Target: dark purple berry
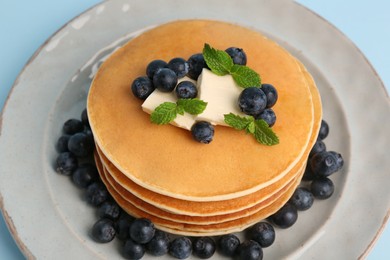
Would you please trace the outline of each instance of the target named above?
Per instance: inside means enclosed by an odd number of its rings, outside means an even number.
[[[165,61],[161,60],[155,60],[151,62],[147,65],[146,71],[146,75],[152,80],[154,76],[155,73],[159,70],[163,68],[166,68],[167,64]]]
[[[64,152],[60,154],[59,155],[56,160],[56,171],[61,174],[66,175],[70,175],[76,170],[78,166],[78,162],[77,157],[73,154],[69,152]]]
[[[256,242],[252,240],[246,240],[242,244],[241,243],[237,249],[237,259],[240,260],[262,260],[263,258],[263,251],[260,245]]]
[[[311,181],[316,178],[316,177],[311,169],[310,163],[308,162],[305,168],[305,170],[302,180],[305,181]]]
[[[109,194],[106,188],[103,183],[98,182],[94,182],[87,187],[86,194],[86,199],[88,203],[94,206],[99,206],[109,198]]]
[[[119,218],[116,223],[117,233],[116,237],[123,241],[129,239],[130,237],[129,231],[131,224],[135,219],[135,218],[131,216],[124,212],[122,212]]]
[[[155,74],[153,78],[154,87],[163,92],[169,92],[173,91],[177,84],[178,78],[175,72],[172,70],[168,68],[165,68],[158,70]]]
[[[131,88],[133,95],[139,99],[144,100],[155,90],[155,88],[153,84],[151,79],[147,77],[143,76],[136,78],[133,82],[131,86]]]
[[[190,239],[186,237],[178,237],[172,241],[169,247],[169,254],[174,257],[178,259],[185,259],[187,258],[191,255],[192,251],[192,244]]]
[[[259,115],[266,108],[267,102],[266,96],[262,90],[260,88],[256,87],[251,87],[244,89],[241,93],[238,99],[238,105],[241,111],[247,115],[251,115],[255,117]]]
[[[89,121],[86,107],[82,112],[81,115],[81,120],[84,125],[89,127],[90,125],[89,126]]]
[[[97,180],[98,180],[99,176],[98,177],[98,172],[95,165],[87,163],[80,165],[74,172],[72,176],[72,180],[75,185],[80,188],[84,188],[88,187],[91,183]]]
[[[301,188],[297,188],[292,196],[289,201],[289,202],[297,208],[297,210],[303,211],[308,209],[312,206],[314,201],[314,197],[313,195],[308,189],[299,187]]]
[[[319,178],[321,179],[316,179],[312,181],[311,186],[311,191],[315,198],[322,200],[324,200],[330,198],[334,192],[334,185],[332,181],[328,178]]]
[[[235,255],[236,251],[236,250],[240,244],[240,241],[238,237],[233,234],[228,234],[220,237],[218,241],[218,247],[219,251],[222,255],[230,257]]]
[[[68,147],[69,151],[76,155],[78,157],[84,157],[88,156],[92,154],[94,148],[93,143],[92,143],[90,138],[84,133],[77,133],[73,135],[69,139],[68,143]]]
[[[243,49],[235,47],[231,47],[225,50],[229,55],[232,59],[234,64],[241,65],[246,65],[247,61],[247,57]]]
[[[256,119],[262,119],[271,127],[275,124],[276,120],[276,115],[274,111],[270,108],[265,108],[260,114],[256,116]]]
[[[70,119],[66,121],[63,126],[63,131],[65,134],[72,135],[83,131],[84,127],[83,123],[80,120],[76,119]]]
[[[248,230],[248,234],[249,238],[250,239],[257,242],[263,248],[268,247],[274,243],[275,239],[275,231],[272,225],[266,222],[259,222],[253,226]]]
[[[309,157],[310,158],[314,155],[318,153],[320,153],[326,151],[326,146],[325,144],[322,140],[318,139],[312,148],[310,152]]]
[[[145,253],[145,249],[144,245],[138,243],[130,239],[126,241],[123,248],[122,254],[125,259],[137,260],[142,258],[143,257]]]
[[[289,203],[286,203],[285,205],[274,214],[271,216],[271,220],[272,220],[274,224],[281,228],[288,228],[290,227],[297,221],[298,215],[296,207]]]
[[[92,236],[95,241],[101,243],[106,243],[112,241],[114,238],[116,233],[115,230],[114,223],[113,221],[109,219],[104,218],[99,220],[93,225],[92,230]]]
[[[68,152],[68,142],[71,135],[65,135],[67,134],[63,135],[57,140],[56,147],[57,152],[61,153],[64,152]]]
[[[206,144],[210,143],[213,139],[214,133],[214,127],[208,122],[204,121],[200,121],[198,122],[197,122],[192,126],[191,131],[193,138],[197,141]]]
[[[161,256],[167,254],[169,249],[169,244],[170,240],[168,234],[162,231],[158,230],[156,230],[155,234],[151,241],[149,241],[146,245],[147,252],[155,256]]]
[[[148,219],[144,218],[141,218],[134,220],[131,225],[129,230],[131,239],[138,243],[143,244],[148,243],[153,237],[155,233],[155,227],[153,223]]]
[[[177,97],[180,98],[187,99],[192,98],[196,98],[198,94],[198,92],[197,88],[195,84],[189,81],[181,81],[177,86],[175,90]]]
[[[173,59],[169,61],[167,67],[175,72],[177,76],[177,78],[181,78],[185,76],[188,73],[189,69],[189,65],[186,60],[185,60],[182,58],[173,58]]]
[[[329,127],[328,123],[324,120],[323,121],[322,119],[321,124],[318,137],[319,139],[323,140],[328,136],[329,132]]]
[[[261,87],[262,90],[265,94],[267,98],[267,108],[270,108],[274,106],[278,99],[278,94],[276,89],[273,85],[269,84],[262,84]]]
[[[102,203],[99,207],[97,211],[97,214],[99,218],[107,218],[112,220],[116,220],[119,218],[121,211],[121,210],[118,204],[114,201],[109,200]]]
[[[341,169],[343,162],[341,155],[335,152],[329,152],[325,151],[323,152],[317,153],[310,159],[310,163],[311,169],[316,177],[327,177]]]
[[[207,68],[207,65],[204,59],[203,54],[199,53],[191,56],[188,60],[189,68],[188,75],[191,79],[196,80],[197,80],[199,76],[202,72],[203,68]]]
[[[195,238],[192,244],[193,244],[193,254],[198,257],[202,259],[207,259],[213,256],[215,252],[216,248],[216,246],[215,242],[212,238],[208,237],[198,237],[196,238]]]

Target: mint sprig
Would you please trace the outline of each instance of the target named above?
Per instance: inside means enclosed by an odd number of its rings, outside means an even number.
[[[249,134],[253,135],[255,137],[256,141],[262,144],[270,146],[275,145],[279,143],[279,139],[273,131],[263,119],[259,119],[255,120],[253,116],[247,116],[243,117],[230,113],[224,115],[224,119],[225,123],[237,130],[245,130]]]
[[[252,87],[261,87],[261,79],[258,73],[246,66],[234,64],[232,59],[227,52],[221,50],[213,49],[210,45],[206,43],[203,49],[203,56],[207,65],[214,74],[221,76],[230,74],[238,85],[243,88]]]
[[[193,115],[197,115],[202,113],[205,109],[208,103],[196,98],[191,99],[179,99],[176,103],[170,102],[165,102],[156,107],[154,111],[151,113],[150,118],[151,122],[160,125],[164,124],[168,124],[176,118],[178,114],[183,116],[185,112]]]

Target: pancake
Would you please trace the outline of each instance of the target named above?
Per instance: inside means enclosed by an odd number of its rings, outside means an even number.
[[[251,30],[227,23],[211,21],[192,20],[174,22],[157,27],[132,40],[112,55],[100,68],[91,86],[87,104],[89,120],[96,142],[106,157],[122,173],[138,185],[153,192],[174,198],[191,201],[211,201],[228,200],[244,196],[265,188],[283,178],[300,162],[304,159],[303,155],[311,148],[309,142],[312,135],[314,122],[313,102],[310,90],[302,71],[292,56],[274,42]],[[170,125],[160,126],[151,124],[148,115],[141,111],[141,102],[130,94],[130,86],[133,79],[144,74],[147,63],[155,59],[169,60],[174,57],[187,57],[201,50],[206,42],[216,48],[223,49],[232,46],[238,46],[244,49],[248,56],[248,66],[259,72],[264,82],[274,84],[278,91],[279,99],[274,108],[278,118],[273,130],[279,135],[280,144],[271,147],[259,144],[244,133],[227,127],[216,126],[213,142],[208,145],[199,144],[193,141],[189,132]],[[167,38],[173,31],[175,37]]]

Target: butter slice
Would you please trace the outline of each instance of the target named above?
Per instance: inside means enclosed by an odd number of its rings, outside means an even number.
[[[234,113],[235,115],[246,116],[240,110],[238,106],[238,98],[243,89],[237,85],[231,75],[219,76],[207,69],[204,69],[198,79],[197,85],[200,99],[208,103],[205,111],[197,116],[197,120],[204,120],[216,125],[221,125],[228,126],[224,121],[224,114]]]
[[[144,102],[142,106],[143,111],[150,114],[154,111],[156,107],[165,102],[169,102],[176,103],[177,101],[177,97],[174,91],[166,93],[167,92],[162,92],[157,89],[152,92]],[[184,115],[177,115],[176,119],[171,122],[171,124],[184,129],[190,130],[196,119],[196,115],[192,115],[184,112]],[[178,80],[178,83],[185,81],[190,81],[197,85],[196,81],[195,81],[190,78],[186,76]]]

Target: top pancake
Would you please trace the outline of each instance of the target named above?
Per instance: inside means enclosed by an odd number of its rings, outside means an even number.
[[[100,68],[91,86],[87,104],[89,120],[95,139],[105,156],[123,173],[139,185],[158,193],[176,198],[194,201],[206,201],[230,199],[242,196],[263,188],[281,178],[301,159],[303,153],[307,148],[313,125],[313,107],[311,94],[302,72],[295,60],[289,53],[275,43],[257,32],[238,26],[222,22],[198,20],[188,20],[169,23],[148,31],[130,41],[111,56]],[[261,74],[262,82],[273,84],[278,90],[279,100],[273,108],[278,118],[273,128],[280,140],[280,144],[273,146],[260,145],[251,136],[228,127],[216,127],[213,141],[207,145],[195,142],[188,131],[169,125],[159,126],[151,123],[147,114],[142,111],[141,106],[142,102],[132,95],[130,89],[131,83],[136,77],[144,75],[147,64],[154,59],[162,59],[168,61],[175,57],[187,58],[195,53],[201,52],[205,43],[219,49],[225,49],[232,46],[243,48],[248,56],[248,66]]]

